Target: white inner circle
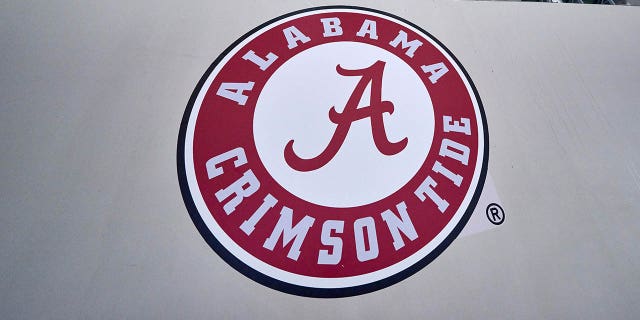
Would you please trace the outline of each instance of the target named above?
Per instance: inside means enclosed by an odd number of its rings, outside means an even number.
[[[416,173],[424,162],[431,146],[434,130],[434,115],[431,101],[425,86],[415,72],[403,61],[387,51],[372,45],[354,42],[336,42],[317,46],[302,52],[285,62],[269,79],[260,94],[254,113],[253,129],[257,152],[266,169],[279,184],[294,195],[314,204],[332,207],[354,207],[368,204],[385,198],[406,184]],[[361,76],[342,76],[335,71],[338,64],[345,69],[365,69],[379,60],[385,61],[382,83],[382,100],[393,102],[394,112],[383,116],[387,141],[396,142],[408,137],[408,144],[400,153],[388,156],[381,153],[375,145],[372,134],[371,121],[369,117],[352,122],[345,140],[337,154],[324,166],[316,170],[305,172],[294,170],[284,161],[285,144],[294,139],[293,149],[297,155],[303,158],[313,158],[319,155],[328,145],[337,127],[329,118],[329,111],[333,105],[337,112],[342,112],[356,85],[360,80]],[[358,107],[369,106],[371,84],[365,89]]]

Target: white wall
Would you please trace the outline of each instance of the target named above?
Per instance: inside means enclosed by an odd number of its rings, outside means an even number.
[[[460,59],[478,88],[487,112],[490,135],[490,171],[508,214],[502,227],[457,240],[435,261],[415,275],[387,289],[357,297],[338,299],[312,299],[287,295],[259,285],[232,269],[209,248],[193,225],[181,199],[176,172],[175,153],[180,119],[192,90],[206,68],[232,41],[262,22],[297,9],[331,3],[324,1],[191,1],[187,3],[116,1],[7,2],[0,4],[0,151],[0,313],[4,319],[73,318],[345,318],[531,318],[631,319],[640,314],[640,152],[640,7],[504,2],[374,1],[349,2],[394,13],[419,25],[442,41]]]

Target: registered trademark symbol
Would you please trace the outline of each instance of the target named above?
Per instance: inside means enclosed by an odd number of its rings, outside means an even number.
[[[495,203],[492,203],[487,207],[486,212],[487,218],[495,225],[499,225],[503,223],[505,218],[505,214],[503,209],[502,208],[502,207]]]

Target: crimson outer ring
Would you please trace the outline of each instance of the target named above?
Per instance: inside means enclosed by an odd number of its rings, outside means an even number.
[[[385,288],[401,281],[416,273],[438,257],[453,241],[461,232],[474,211],[483,188],[488,168],[489,135],[486,117],[481,99],[475,86],[464,67],[448,48],[435,37],[415,24],[395,15],[379,10],[355,6],[318,6],[295,11],[285,14],[270,20],[254,28],[236,40],[221,53],[208,68],[199,81],[191,94],[180,125],[177,147],[177,173],[183,200],[193,222],[201,235],[209,245],[223,260],[245,276],[263,285],[282,292],[307,297],[332,298],[354,296],[379,290]],[[213,235],[202,219],[196,207],[189,189],[186,175],[184,154],[187,125],[196,99],[206,80],[214,69],[227,54],[248,37],[266,26],[291,16],[303,13],[329,9],[351,9],[380,14],[403,22],[420,31],[437,43],[451,58],[461,70],[473,91],[480,114],[483,127],[484,150],[479,180],[468,207],[458,223],[447,237],[432,251],[422,259],[411,266],[389,277],[369,283],[351,287],[333,288],[319,288],[296,285],[273,278],[257,271],[240,260],[228,251]]]

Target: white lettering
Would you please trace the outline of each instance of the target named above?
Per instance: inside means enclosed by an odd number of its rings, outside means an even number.
[[[339,18],[333,17],[329,18],[324,18],[319,20],[323,23],[324,30],[323,37],[328,37],[339,36],[343,34],[343,31],[340,25],[340,21]]]
[[[367,261],[373,259],[377,257],[379,252],[377,240],[377,237],[374,218],[370,217],[365,217],[354,221],[354,230],[357,259],[362,262]],[[365,246],[364,231],[365,227],[367,230],[367,237],[369,244],[369,249],[367,250]]]
[[[443,116],[444,128],[444,132],[458,132],[466,134],[464,135],[471,135],[470,120],[467,118],[461,118],[460,121],[452,121],[452,117],[450,116],[445,116],[447,115]]]
[[[371,20],[365,19],[360,29],[360,30],[355,34],[360,37],[364,37],[365,35],[369,34],[369,38],[373,40],[377,40],[378,38],[376,28],[376,22]]]
[[[243,148],[239,147],[213,157],[206,162],[206,168],[209,180],[210,179],[214,178],[224,173],[223,168],[217,166],[225,161],[235,158],[234,165],[236,168],[247,163],[246,155]]]
[[[297,260],[300,254],[300,248],[306,236],[308,231],[313,224],[315,219],[306,215],[295,227],[292,227],[292,220],[293,210],[287,207],[283,207],[280,213],[280,217],[270,237],[266,239],[263,247],[269,250],[273,251],[278,240],[282,235],[283,241],[283,247],[285,247],[289,242],[294,241],[287,255],[287,257],[293,260]]]
[[[445,200],[443,199],[432,189],[438,185],[429,175],[427,177],[414,193],[422,201],[426,200],[425,195],[429,197],[437,206],[443,214],[450,204]]]
[[[465,165],[469,164],[468,163],[470,150],[469,147],[463,145],[454,141],[447,139],[443,139],[439,152],[439,155],[452,158],[460,162]]]
[[[430,80],[432,84],[434,84],[443,76],[448,72],[448,69],[444,63],[440,62],[435,64],[421,66],[421,70],[422,69],[424,73],[430,73],[429,80]]]
[[[432,169],[434,172],[439,173],[446,177],[450,180],[457,186],[459,187],[461,185],[463,178],[461,175],[455,174],[441,164],[440,162],[436,161]]]
[[[244,231],[249,236],[254,230],[256,225],[266,213],[270,209],[274,207],[278,200],[270,194],[267,194],[259,208],[256,210],[248,220],[246,220],[241,224],[240,229]]]
[[[252,90],[255,83],[253,82],[249,82],[245,83],[222,83],[217,91],[217,95],[234,101],[240,105],[245,105],[248,98],[243,92]]]
[[[301,43],[305,43],[311,40],[310,38],[305,35],[299,30],[294,26],[292,26],[283,30],[283,32],[287,41],[289,50],[290,49],[292,49],[298,46],[297,42],[300,41]]]
[[[396,47],[400,44],[402,44],[401,47],[403,49],[410,48],[406,51],[406,55],[410,57],[413,57],[416,50],[423,44],[421,41],[417,40],[413,40],[409,42],[408,41],[407,37],[407,33],[401,30],[400,30],[397,37],[389,43],[392,47]]]
[[[387,210],[382,213],[382,219],[386,222],[390,232],[391,232],[393,239],[393,244],[396,251],[405,246],[405,244],[400,231],[410,240],[412,241],[419,237],[407,212],[407,207],[404,202],[400,202],[396,207],[400,215],[399,219],[391,210]]]
[[[267,54],[266,58],[259,57],[253,50],[249,50],[242,58],[245,60],[251,61],[252,62],[258,66],[263,72],[265,70],[279,57],[271,52]]]
[[[321,235],[321,241],[323,245],[332,247],[330,255],[329,250],[320,250],[318,257],[318,264],[331,265],[336,265],[340,262],[342,253],[342,239],[338,237],[332,237],[331,233],[334,229],[336,233],[342,233],[344,228],[344,221],[334,220],[327,220],[323,225]]]
[[[259,189],[260,183],[252,171],[253,170],[247,170],[242,176],[228,187],[220,190],[214,194],[220,203],[234,194],[236,195],[224,205],[223,208],[227,215],[234,211],[244,198],[249,197]]]

